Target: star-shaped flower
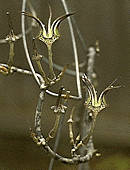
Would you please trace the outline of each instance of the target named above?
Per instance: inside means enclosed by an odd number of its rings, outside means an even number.
[[[122,86],[113,86],[113,84],[114,84],[116,80],[111,83],[105,90],[103,90],[99,96],[98,98],[97,93],[93,85],[90,81],[86,75],[85,73],[82,77],[83,82],[84,82],[88,89],[89,96],[86,102],[85,103],[85,104],[87,107],[88,108],[93,112],[96,117],[98,113],[105,108],[106,108],[107,104],[105,100],[105,96],[109,90],[114,89],[121,87]]]

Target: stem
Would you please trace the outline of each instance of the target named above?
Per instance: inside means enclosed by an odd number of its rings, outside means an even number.
[[[55,137],[59,124],[60,118],[62,113],[60,110],[56,112],[54,110],[54,112],[56,115],[55,122],[53,128],[49,133],[49,135],[46,141],[48,142],[50,139]],[[59,107],[62,107],[60,106],[61,102],[61,97],[64,87],[62,86],[59,91],[59,94],[56,102],[56,106],[53,106],[57,108],[56,109]]]
[[[35,131],[37,136],[41,137],[42,136],[41,129],[41,117],[43,106],[43,104],[45,93],[44,91],[41,91],[39,95],[39,97],[36,109],[35,116]]]
[[[76,146],[77,150],[83,145],[81,144],[87,145],[91,136],[92,136],[94,130],[96,119],[94,118],[91,124],[91,127],[89,132],[80,142],[77,146],[77,148]]]
[[[90,137],[91,136],[92,136],[95,126],[96,119],[94,118],[92,122],[90,131],[88,135],[84,137],[82,141],[83,141],[83,144],[87,145],[89,141]]]
[[[76,76],[76,72],[75,71],[70,69],[66,69],[65,72],[66,73],[71,76]],[[53,62],[53,64],[54,68],[60,71],[61,71],[65,68],[64,67]],[[49,64],[49,62],[47,58],[43,57],[42,59],[45,63]],[[80,72],[79,74],[80,78],[84,73],[82,72]]]
[[[54,148],[53,149],[55,153],[58,147],[61,133],[61,130],[63,126],[63,123],[65,115],[66,114],[62,114],[60,118],[59,125],[57,131],[56,140],[55,141]],[[51,159],[48,170],[52,170],[54,162],[54,158],[51,158]]]
[[[47,139],[46,140],[47,142],[51,139],[55,137],[58,127],[61,115],[60,113],[56,113],[56,117],[55,122],[53,128],[49,133],[49,135]]]
[[[16,72],[22,74],[33,76],[33,73],[31,71],[19,68],[12,66],[11,69],[12,74],[14,72]],[[52,96],[57,97],[60,95],[56,93],[49,90],[46,90],[46,93]],[[41,84],[44,83],[43,77],[38,73],[36,73],[39,80]],[[70,99],[79,100],[83,99],[77,96],[70,95],[69,98]],[[6,64],[4,64],[0,63],[0,67],[2,67],[6,69],[7,72],[9,68],[10,67]],[[64,98],[67,96],[63,94],[62,93],[61,97]]]
[[[35,141],[38,145],[42,145],[45,150],[54,158],[64,163],[71,164],[75,164],[82,163],[88,161],[92,158],[94,152],[88,152],[85,156],[77,157],[79,156],[72,158],[62,157],[62,156],[58,154],[50,148],[48,144],[46,143],[45,139],[42,134],[41,125],[41,115],[43,107],[44,98],[45,92],[42,90],[40,93],[37,106],[36,108],[35,119],[35,133],[32,132],[32,136]],[[60,140],[57,141],[56,139],[57,145],[55,146],[58,146],[58,141]],[[60,135],[60,131],[58,131],[58,135]],[[60,124],[59,128],[63,125],[61,124]],[[57,138],[59,139],[59,137]]]
[[[83,113],[82,119],[81,122],[81,135],[84,140],[85,136],[88,136],[87,141],[88,139],[87,144],[87,150],[91,152],[92,151],[94,151],[94,147],[92,138],[92,134],[90,133],[92,125],[92,121],[89,120],[89,110],[84,108]],[[93,77],[92,79],[92,75],[94,72],[94,65],[96,52],[95,54],[94,51],[90,51],[90,48],[93,48],[93,50],[96,50],[92,47],[91,47],[87,50],[89,51],[88,56],[88,62],[87,73],[89,80],[91,80],[92,82]],[[89,169],[89,167],[88,163],[83,164],[79,165],[78,170],[85,170],[87,166],[87,169]],[[83,154],[85,153],[86,149],[84,146],[80,149],[80,153]],[[84,100],[84,103],[88,97],[88,93],[86,89]]]
[[[49,83],[46,77],[46,75],[43,69],[40,61],[38,60],[36,60],[36,62],[38,66],[38,68],[43,78],[47,84]]]
[[[52,79],[55,79],[56,78],[53,68],[52,54],[52,45],[50,43],[48,46],[47,44],[48,51],[49,65],[50,75]]]
[[[59,119],[57,133],[55,141],[54,148],[53,149],[55,153],[58,147],[61,134],[61,130],[63,126],[64,119],[65,115],[65,112],[64,114],[60,114],[60,118]],[[61,87],[61,89],[59,91],[59,99],[57,99],[57,104],[56,102],[57,105],[57,107],[60,102],[60,100],[62,93],[63,87]],[[54,162],[54,158],[51,158],[51,159],[48,170],[52,170]],[[66,98],[64,102],[64,105],[67,106],[67,101],[69,96],[69,92],[66,92]]]
[[[14,42],[9,42],[10,49],[9,53],[9,57],[8,64],[10,68],[13,64],[14,62]]]
[[[71,113],[70,112],[70,117],[68,121],[67,121],[69,125],[68,124],[69,128],[69,136],[71,145],[74,147],[74,141],[73,128],[73,124],[72,126],[73,122],[73,115],[75,107],[73,107]]]

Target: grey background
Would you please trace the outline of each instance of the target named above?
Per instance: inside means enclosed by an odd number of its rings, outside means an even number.
[[[85,40],[87,48],[90,44],[95,44],[97,38],[100,42],[101,55],[96,58],[95,69],[98,76],[98,86],[97,88],[99,92],[105,88],[111,81],[118,77],[119,77],[118,83],[125,87],[111,91],[107,98],[110,107],[103,111],[101,113],[98,118],[94,135],[94,140],[95,146],[103,155],[99,158],[94,158],[90,163],[93,170],[100,169],[106,170],[109,168],[115,170],[122,166],[124,170],[128,167],[130,148],[130,129],[129,86],[129,73],[130,69],[128,67],[130,62],[128,52],[128,1],[102,0],[97,1],[95,0],[80,0],[82,1],[67,0],[67,2],[72,10],[72,11],[76,11],[75,18]],[[42,169],[46,170],[48,166],[50,158],[47,154],[36,146],[31,140],[28,128],[33,127],[33,121],[35,109],[39,92],[38,86],[32,77],[16,74],[10,76],[6,76],[0,75],[0,153],[1,157],[0,166],[6,169]],[[54,62],[63,66],[66,64],[74,62],[71,40],[67,21],[63,21],[60,28],[61,38],[54,44],[53,48]],[[0,39],[4,38],[8,33],[8,26],[6,12],[11,11],[14,29],[16,34],[21,32],[21,27],[20,14],[22,1],[10,0],[0,0]],[[42,121],[43,130],[46,136],[51,127],[53,126],[54,116],[50,108],[50,106],[55,104],[55,98],[46,95],[47,100],[46,101]],[[23,48],[22,40],[19,40],[15,46],[15,66],[29,69]],[[46,23],[49,15],[48,6],[48,1],[37,0],[33,2],[35,8],[40,19]],[[60,143],[59,152],[68,155],[69,150],[68,131],[66,122],[69,114],[70,109],[69,109],[66,116]],[[57,91],[61,84],[65,85],[66,89],[71,90],[72,94],[77,94],[75,82],[75,78],[65,75],[63,80],[56,86],[51,89]],[[52,8],[54,18],[64,14],[64,10],[60,1],[61,0],[53,0],[49,2]],[[0,63],[6,63],[8,59],[8,44],[0,44]],[[56,162],[54,169],[58,170],[59,169],[71,170],[76,169],[76,166],[69,166]],[[85,60],[85,56],[82,50],[82,47],[76,34],[78,48],[79,60],[81,62]],[[39,41],[39,51],[47,57],[47,51],[45,45]],[[69,103],[71,108],[76,103],[77,107],[76,114],[80,115],[81,103],[73,101]],[[32,48],[31,40],[31,35],[28,35],[28,40],[30,52]],[[79,130],[77,122],[75,125],[75,131]],[[44,64],[46,72],[49,68]],[[39,31],[35,30],[35,34]],[[124,164],[120,164],[122,160]]]

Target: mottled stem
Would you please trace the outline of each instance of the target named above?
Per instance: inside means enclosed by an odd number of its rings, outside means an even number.
[[[37,136],[41,137],[42,136],[41,129],[41,117],[43,106],[45,92],[42,90],[39,95],[39,97],[36,109],[35,118],[35,131]]]
[[[92,128],[92,123],[93,125],[92,121],[89,116],[89,110],[84,107],[83,112],[83,114],[81,122],[81,135],[82,139],[86,138],[86,136],[88,136],[87,140],[87,145],[85,145],[80,149],[80,153],[81,155],[85,154],[86,149],[87,147],[87,152],[93,152],[95,151],[92,138],[92,134],[90,132]],[[88,60],[87,73],[89,80],[91,80],[92,82],[94,70],[94,66],[95,60],[96,52],[94,48],[95,47],[89,47],[88,50]],[[86,166],[87,168],[87,170],[89,169],[89,167],[88,163],[84,164],[80,164],[78,168],[78,170],[86,170]],[[84,103],[89,96],[88,95],[87,88],[86,90],[84,99]],[[82,142],[78,145],[82,145],[83,144]]]
[[[43,107],[44,97],[45,92],[43,91],[41,91],[39,97],[37,106],[35,116],[35,133],[33,132],[31,133],[34,141],[39,145],[43,146],[43,147],[53,158],[58,160],[64,163],[69,164],[77,164],[85,162],[90,160],[91,159],[94,152],[89,152],[84,156],[80,156],[80,158],[77,154],[75,157],[71,158],[63,157],[51,149],[49,145],[47,143],[45,139],[42,134],[41,127],[41,115]]]

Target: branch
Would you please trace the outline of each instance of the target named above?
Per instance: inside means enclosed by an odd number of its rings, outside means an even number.
[[[16,72],[17,73],[28,75],[34,76],[33,75],[33,73],[31,71],[19,68],[12,66],[10,69],[10,73],[12,74]],[[8,73],[9,67],[7,64],[4,64],[0,63],[0,73],[2,73],[4,75],[8,75],[9,71]],[[46,93],[52,96],[57,97],[58,97],[58,94],[49,90],[46,90]],[[81,98],[77,96],[69,95],[69,99],[80,100],[81,100]],[[43,78],[42,77],[39,73],[36,73],[38,78],[39,78],[40,83],[43,84],[44,82]],[[62,94],[61,96],[62,98],[66,98],[66,94]]]
[[[73,107],[71,113],[70,112],[70,117],[68,121],[67,121],[69,128],[69,136],[71,145],[74,147],[74,141],[73,128],[72,123],[73,125],[73,115],[75,107]]]
[[[88,115],[91,115],[89,110],[84,107],[83,116],[82,115],[81,126],[81,135],[83,139],[87,138],[87,144],[85,148],[84,146],[80,149],[80,153],[83,154],[85,153],[86,149],[89,151],[94,150],[92,151],[96,150],[94,148],[92,137],[92,135],[91,130],[93,133],[93,128],[92,124],[93,125],[91,117]],[[89,47],[88,50],[88,59],[87,74],[90,80],[92,81],[94,72],[94,64],[95,60],[96,52],[94,47]],[[82,163],[81,166],[80,164],[78,170],[85,170],[88,165],[88,164],[83,165]],[[85,94],[84,103],[88,97],[88,93],[86,88]]]
[[[76,76],[76,72],[75,71],[70,69],[66,69],[65,72],[66,73],[72,76]],[[53,63],[54,68],[60,71],[62,71],[64,67],[55,63]],[[42,59],[45,63],[49,64],[49,62],[47,58],[43,57]],[[81,77],[84,73],[83,72],[79,72],[79,76]]]
[[[77,164],[85,162],[90,160],[92,157],[95,151],[91,151],[90,153],[90,151],[84,156],[78,156],[78,155],[72,158],[63,157],[57,153],[52,150],[46,141],[42,133],[41,126],[41,115],[43,107],[44,98],[45,92],[42,90],[39,95],[39,97],[37,106],[35,116],[35,134],[32,130],[31,133],[31,135],[35,143],[36,141],[37,145],[41,145],[53,158],[58,160],[64,163],[71,164]]]

